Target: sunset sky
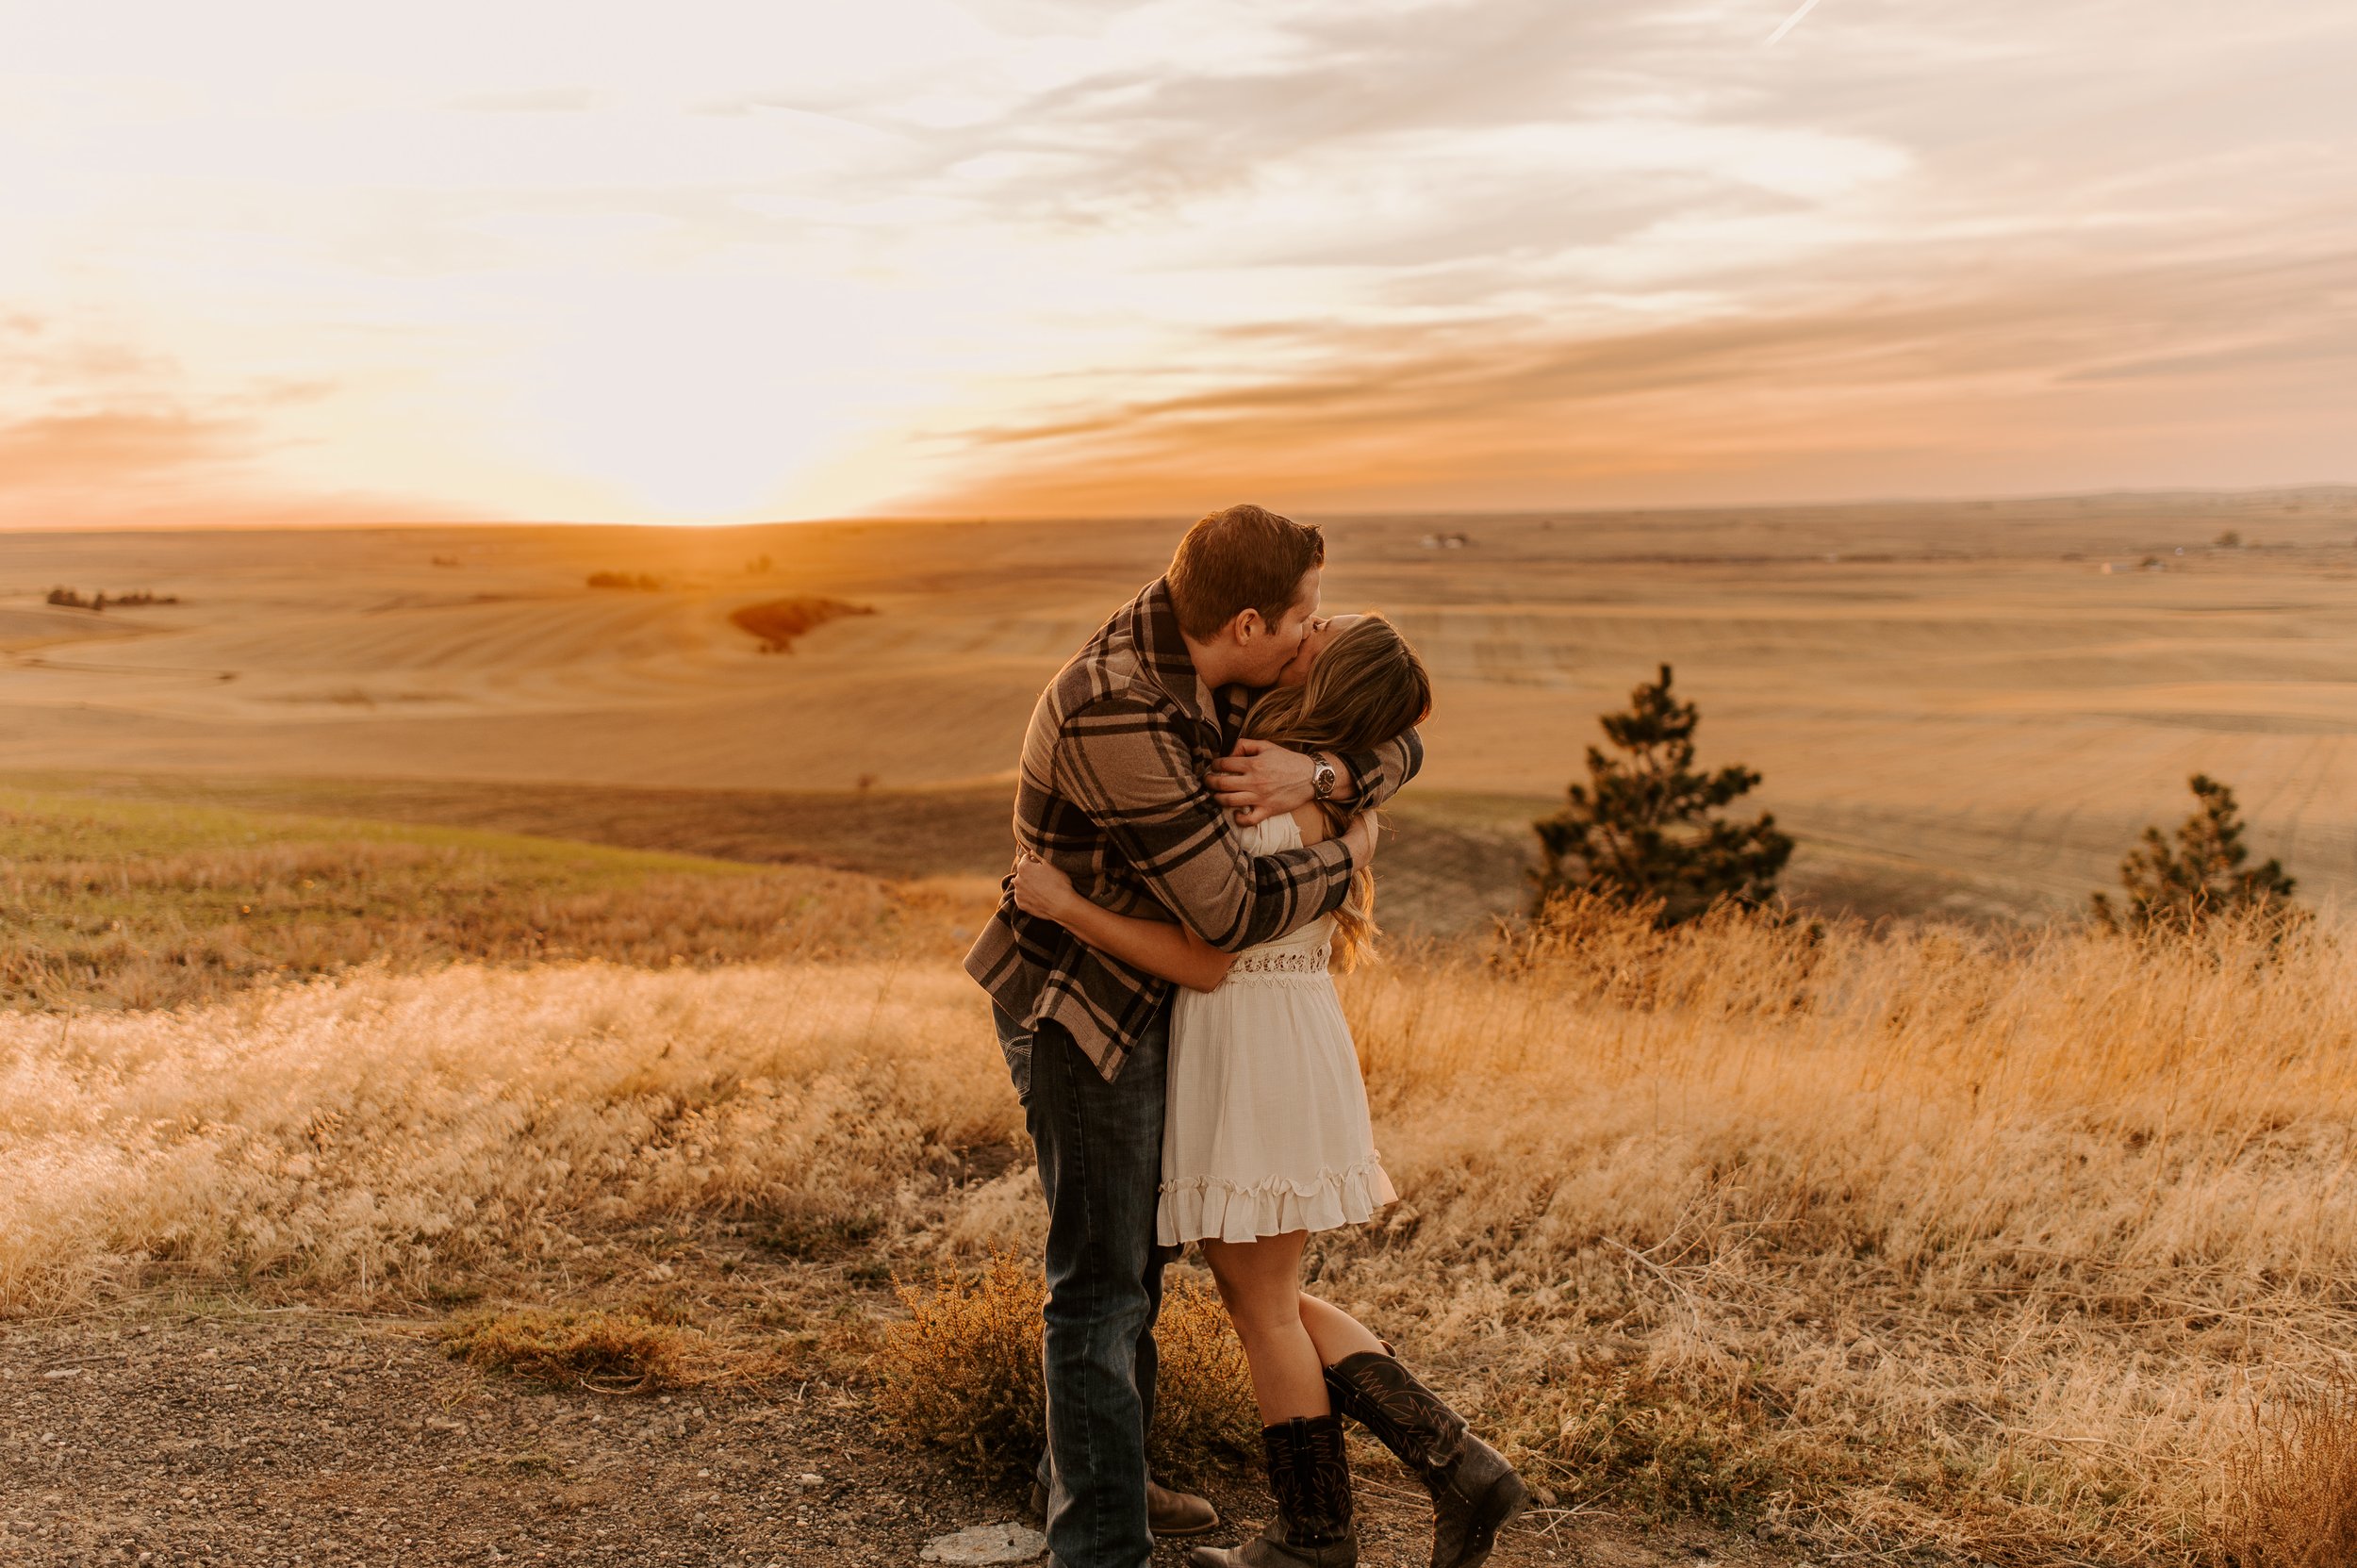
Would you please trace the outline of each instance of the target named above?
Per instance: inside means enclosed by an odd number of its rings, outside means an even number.
[[[2175,0],[1820,0],[1778,37],[1797,0],[1062,4],[1040,0],[607,3],[0,4],[0,526],[442,519],[722,521],[855,514],[1185,514],[1245,496],[1304,512],[1939,496],[2357,480],[2357,7],[2336,0],[2232,7]]]

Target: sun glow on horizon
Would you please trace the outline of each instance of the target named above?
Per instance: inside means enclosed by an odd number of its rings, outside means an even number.
[[[726,522],[816,515],[1179,513],[1254,492],[1303,509],[1641,504],[2347,480],[2357,370],[2357,223],[2340,176],[2357,139],[2357,15],[2317,0],[2227,18],[2180,3],[2125,37],[2111,8],[1826,6],[1792,28],[1790,4],[1565,8],[1525,0],[1386,4],[885,0],[871,7],[421,5],[374,16],[236,0],[223,7],[12,8],[0,84],[0,177],[11,235],[0,256],[0,526],[404,517]]]

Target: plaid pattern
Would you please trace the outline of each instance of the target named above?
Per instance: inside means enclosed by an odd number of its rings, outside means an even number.
[[[1083,896],[1119,914],[1183,922],[1215,946],[1232,952],[1284,934],[1336,907],[1346,894],[1353,867],[1347,850],[1335,839],[1256,860],[1244,851],[1232,819],[1201,779],[1210,763],[1232,750],[1254,693],[1241,686],[1207,689],[1195,670],[1163,580],[1157,579],[1107,622],[1047,686],[1035,708],[1024,741],[1014,817],[1016,843],[1064,870]],[[1109,1081],[1168,998],[1171,983],[1088,948],[1054,923],[1022,914],[1014,903],[1011,874],[1001,902],[966,956],[965,968],[1003,1009],[1030,1027],[1048,1019],[1063,1025]],[[1421,741],[1412,730],[1376,751],[1347,756],[1360,807],[1380,803],[1414,774],[1422,760]]]

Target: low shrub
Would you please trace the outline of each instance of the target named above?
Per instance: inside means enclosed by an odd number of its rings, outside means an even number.
[[[176,596],[157,594],[144,590],[109,595],[101,590],[87,597],[72,587],[59,586],[50,589],[45,602],[53,606],[83,608],[102,613],[109,607],[144,607],[156,605],[176,605],[179,602]]]
[[[790,652],[795,640],[825,622],[845,617],[875,615],[873,606],[817,597],[798,597],[748,604],[730,613],[731,623],[760,639],[763,652]]]
[[[873,1363],[882,1412],[909,1437],[945,1448],[979,1476],[992,1481],[1014,1481],[1030,1476],[1045,1443],[1043,1279],[1036,1266],[1002,1252],[979,1272],[944,1278],[929,1290],[903,1289],[910,1318],[889,1329]],[[1257,1452],[1259,1422],[1244,1355],[1215,1294],[1198,1278],[1172,1275],[1157,1327],[1159,1363],[1157,1409],[1148,1444],[1158,1465],[1177,1472],[1227,1466]]]
[[[888,1330],[875,1361],[879,1405],[906,1436],[946,1448],[968,1469],[991,1480],[1012,1480],[1030,1472],[1044,1442],[1043,1280],[1037,1270],[1002,1252],[977,1275],[945,1278],[928,1292],[905,1287],[900,1296],[911,1316]]]

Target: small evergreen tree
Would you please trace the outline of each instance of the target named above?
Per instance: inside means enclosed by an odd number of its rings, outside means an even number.
[[[1659,902],[1658,923],[1666,926],[1692,918],[1723,900],[1755,904],[1772,897],[1775,882],[1795,846],[1766,813],[1748,822],[1722,819],[1714,814],[1761,783],[1759,774],[1737,764],[1707,774],[1693,770],[1698,710],[1672,696],[1672,667],[1664,663],[1657,681],[1634,687],[1628,711],[1599,718],[1606,735],[1621,755],[1591,746],[1586,754],[1590,784],[1570,785],[1564,809],[1533,824],[1541,845],[1542,866],[1529,874],[1535,885],[1533,911],[1540,914],[1557,895],[1582,889],[1629,902]]]
[[[2093,895],[2093,911],[2098,921],[2110,930],[2195,929],[2216,916],[2247,913],[2290,914],[2295,882],[2274,858],[2255,867],[2245,867],[2250,852],[2242,841],[2245,829],[2230,786],[2198,773],[2188,781],[2199,806],[2177,829],[2172,841],[2157,825],[2146,828],[2141,846],[2123,858],[2119,874],[2125,894],[2124,909],[2101,891]]]

